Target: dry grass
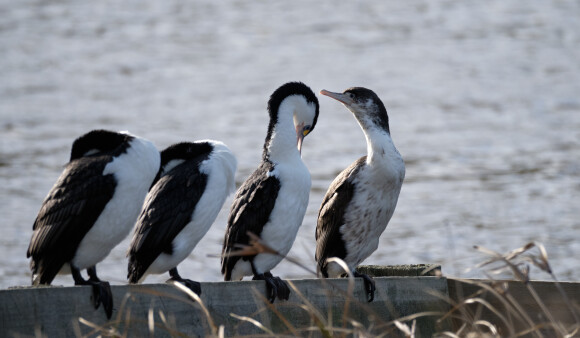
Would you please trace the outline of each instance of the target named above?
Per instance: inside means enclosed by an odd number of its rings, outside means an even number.
[[[527,336],[540,337],[573,337],[578,335],[580,327],[578,300],[572,302],[553,272],[549,263],[548,256],[544,246],[539,243],[529,243],[522,247],[503,254],[481,247],[474,247],[488,258],[476,266],[488,277],[488,281],[457,280],[464,285],[474,286],[468,289],[475,291],[465,295],[462,294],[463,286],[457,288],[456,301],[448,300],[452,308],[442,319],[449,317],[453,318],[456,328],[454,332],[447,331],[441,332],[441,336],[448,337],[461,337],[469,335],[477,337],[500,337],[504,336],[517,337]],[[564,303],[567,308],[567,314],[572,319],[566,324],[553,314],[554,308],[546,305],[547,300],[539,294],[531,282],[530,275],[533,268],[549,275],[559,294],[559,303]],[[510,283],[495,279],[496,276],[505,274],[509,274],[513,280],[524,285],[527,290],[527,294],[513,292],[509,287]]]
[[[347,291],[340,291],[331,280],[323,280],[323,285],[327,290],[330,303],[337,292],[345,301],[339,321],[333,315],[331,306],[325,312],[311,302],[292,282],[288,283],[299,302],[287,302],[284,306],[294,307],[306,313],[311,321],[306,325],[297,325],[266,299],[261,292],[253,288],[253,294],[259,305],[257,312],[250,315],[230,314],[231,318],[253,325],[259,333],[251,336],[273,336],[372,337],[394,336],[415,337],[417,333],[416,320],[433,316],[440,325],[450,321],[454,324],[439,332],[434,336],[443,337],[571,337],[580,335],[580,311],[578,300],[571,300],[551,269],[545,248],[540,243],[530,243],[522,247],[504,254],[480,247],[474,247],[487,258],[477,266],[489,279],[485,281],[458,279],[454,295],[440,294],[431,290],[430,294],[448,303],[449,309],[448,313],[424,312],[389,320],[381,319],[371,307],[353,297],[354,279],[350,274]],[[157,313],[159,320],[155,322],[155,302],[151,303],[146,320],[132,318],[130,309],[127,305],[133,295],[127,294],[123,300],[116,317],[103,325],[97,325],[83,318],[79,318],[79,324],[91,329],[88,334],[83,335],[79,326],[76,335],[82,337],[104,336],[125,337],[132,336],[132,329],[146,327],[151,337],[161,334],[175,337],[188,336],[179,330],[172,315],[158,309]],[[560,320],[529,280],[532,269],[545,273],[550,277],[569,313],[572,323]],[[207,324],[206,336],[224,337],[225,325],[216,322],[201,298],[179,283],[172,283],[189,298],[180,297],[174,294],[162,294],[153,290],[145,291],[154,296],[170,298],[184,302],[201,311]],[[266,252],[277,254],[275,250],[263,244],[257,236],[253,236],[251,245],[234,254],[246,255]],[[507,273],[516,281],[523,284],[527,290],[527,298],[514,294],[509,287],[509,283],[495,279],[495,276]],[[282,322],[283,329],[270,327],[257,319],[263,311],[269,311]],[[352,318],[351,308],[356,305],[356,310],[363,311],[372,320],[366,325]],[[286,259],[315,275],[316,273],[293,258]],[[529,303],[540,310],[538,315],[530,315]]]

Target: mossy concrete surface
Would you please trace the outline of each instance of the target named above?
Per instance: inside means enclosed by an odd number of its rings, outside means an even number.
[[[432,264],[408,264],[406,265],[362,265],[357,267],[357,272],[373,277],[403,276],[441,276],[441,266]]]

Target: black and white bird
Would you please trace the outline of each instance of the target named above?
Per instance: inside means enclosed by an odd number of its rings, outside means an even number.
[[[80,137],[74,141],[69,162],[43,202],[33,227],[33,233],[26,257],[31,257],[30,265],[33,276],[33,285],[50,284],[58,273],[72,273],[75,285],[92,285],[95,309],[102,303],[109,318],[112,313],[112,297],[109,284],[98,279],[95,265],[103,260],[130,232],[136,220],[147,192],[159,169],[160,163],[160,153],[151,142],[125,132],[115,132],[103,130],[94,130]],[[86,268],[90,279],[85,280],[80,273]]]
[[[211,227],[228,195],[235,191],[235,173],[237,166],[237,160],[228,147],[220,141],[205,140],[192,143],[185,142],[173,145],[161,152],[161,168],[157,179],[147,196],[142,210],[137,222],[129,251],[128,280],[132,283],[139,283],[149,274],[160,274],[169,271],[172,280],[181,282],[199,295],[201,291],[199,283],[188,279],[181,278],[177,270],[177,265],[187,257]]]
[[[323,277],[339,277],[347,273],[337,262],[326,262],[330,258],[339,258],[343,260],[355,277],[363,277],[368,301],[373,301],[375,286],[371,278],[356,271],[356,267],[378,248],[379,239],[393,215],[405,175],[405,164],[391,138],[387,112],[383,103],[373,91],[359,86],[345,90],[342,94],[323,90],[319,93],[336,99],[353,113],[365,135],[367,143],[367,155],[360,158],[339,174],[330,185],[319,210],[316,232],[317,243],[315,256],[319,270]]]
[[[268,109],[270,120],[263,150],[262,160],[259,166],[249,177],[237,191],[230,213],[222,253],[222,272],[225,280],[240,280],[245,276],[253,276],[253,280],[265,280],[269,299],[272,303],[275,298],[288,299],[290,291],[286,283],[278,277],[274,277],[270,272],[290,250],[300,227],[308,204],[311,181],[310,173],[301,158],[302,139],[313,130],[316,124],[319,112],[318,99],[309,87],[300,82],[290,82],[279,87],[271,96],[268,103]],[[242,245],[250,244],[249,232],[255,234],[268,246],[276,251],[280,255],[264,252],[247,256],[232,255]]]

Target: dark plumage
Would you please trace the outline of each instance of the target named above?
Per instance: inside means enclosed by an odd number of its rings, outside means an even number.
[[[80,137],[73,143],[70,160],[61,175],[44,200],[33,226],[33,233],[27,253],[27,257],[31,258],[30,265],[33,276],[33,284],[50,284],[59,272],[72,272],[76,285],[91,284],[95,293],[95,307],[103,300],[109,318],[112,310],[112,300],[108,283],[100,281],[96,274],[96,264],[106,257],[110,250],[122,240],[130,230],[148,187],[151,183],[159,166],[159,153],[150,142],[129,134],[100,130],[94,130]],[[134,163],[142,172],[131,172],[138,188],[126,188],[124,173],[133,169],[130,165],[124,169],[120,163]],[[124,204],[126,216],[118,220],[118,211],[112,204],[116,203]],[[119,190],[131,196],[131,200],[115,200],[114,195]],[[80,273],[81,269],[87,269],[91,278],[87,281],[82,278]],[[95,240],[100,241],[103,245],[95,245]],[[117,220],[109,222],[110,217]],[[108,236],[100,235],[108,232]]]
[[[317,246],[316,253],[318,261],[318,268],[324,277],[328,277],[328,273],[326,269],[326,259],[332,257],[345,258],[347,254],[346,249],[346,244],[343,239],[338,226],[346,223],[345,214],[347,208],[353,197],[355,188],[353,180],[359,170],[366,160],[366,156],[360,158],[339,174],[332,183],[324,197],[320,209],[317,223],[319,224],[316,233]]]
[[[190,254],[195,246],[207,232],[214,221],[227,196],[235,188],[234,178],[237,162],[228,148],[222,142],[206,140],[193,143],[178,143],[161,152],[161,168],[157,178],[147,196],[137,223],[129,251],[128,279],[130,283],[137,283],[149,273],[157,274],[169,271],[172,279],[183,283],[199,294],[200,290],[199,283],[180,277],[177,271],[177,265]]]
[[[181,159],[186,161],[166,172],[155,181],[147,197],[136,227],[134,237],[129,252],[129,269],[128,278],[130,283],[136,283],[144,276],[145,272],[153,262],[161,253],[172,254],[174,250],[172,242],[177,235],[191,220],[193,210],[204,192],[208,176],[200,172],[199,168],[200,162],[207,160],[212,148],[208,143],[198,144],[181,143],[172,146],[161,152],[161,173],[166,165],[172,160]]]
[[[81,158],[66,166],[60,177],[45,199],[33,226],[34,232],[27,253],[28,258],[32,257],[30,264],[33,275],[36,275],[35,284],[50,284],[66,262],[70,262],[74,256],[81,241],[93,225],[113,196],[117,183],[112,174],[101,176],[106,164],[112,160],[112,155],[103,155],[105,156]]]
[[[250,240],[248,231],[260,237],[264,225],[268,222],[271,213],[276,201],[280,187],[280,181],[273,176],[268,176],[268,173],[273,170],[272,162],[264,161],[260,165],[250,176],[237,191],[231,210],[235,210],[238,212],[231,212],[228,221],[228,225],[239,224],[239,226],[228,226],[226,235],[227,241],[232,247],[225,247],[230,250],[234,249],[235,245],[241,243],[249,244]],[[222,268],[222,272],[225,280],[232,280],[231,273],[236,263],[241,259],[245,261],[251,260],[256,256],[229,256],[223,259]]]

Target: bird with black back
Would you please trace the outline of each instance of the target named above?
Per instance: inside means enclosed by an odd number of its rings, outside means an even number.
[[[303,138],[314,130],[319,115],[319,104],[316,96],[309,87],[300,82],[289,82],[276,89],[271,96],[268,103],[269,123],[263,149],[262,160],[258,167],[245,181],[237,191],[229,215],[222,253],[222,272],[225,280],[240,280],[245,276],[253,276],[253,280],[265,280],[267,297],[271,303],[277,298],[287,300],[290,293],[288,285],[278,277],[273,276],[271,272],[290,251],[303,220],[308,203],[311,184],[310,174],[301,157]],[[237,254],[242,247],[251,245],[251,233],[259,237],[261,242],[276,252],[262,252],[241,256]]]
[[[73,144],[70,159],[59,178],[44,200],[33,226],[33,233],[27,253],[27,257],[31,258],[30,265],[33,285],[52,283],[58,273],[71,273],[76,285],[91,285],[93,292],[93,302],[96,309],[102,303],[108,318],[112,316],[113,300],[109,283],[99,279],[97,275],[96,264],[102,261],[130,232],[137,218],[146,194],[160,167],[160,154],[156,147],[149,141],[128,133],[103,130],[94,130],[76,139]],[[84,279],[80,273],[86,268],[89,279]]]
[[[167,281],[175,281],[184,284],[197,294],[201,294],[200,284],[192,280],[181,278],[176,266],[185,260],[208,231],[215,220],[228,195],[235,191],[235,173],[238,161],[228,147],[222,142],[211,140],[204,140],[195,142],[183,142],[171,146],[161,152],[161,169],[145,200],[143,208],[137,222],[129,251],[128,277],[129,283],[138,283],[143,281],[147,275],[169,272],[171,278]]]

